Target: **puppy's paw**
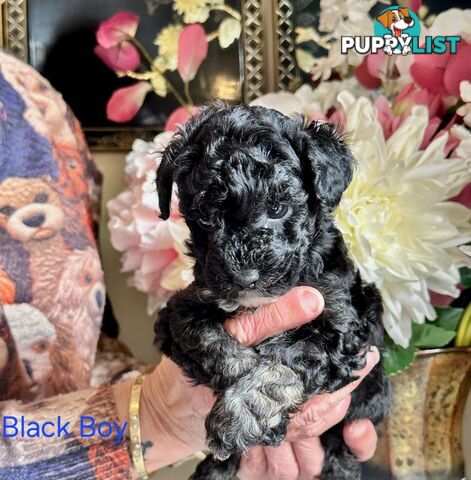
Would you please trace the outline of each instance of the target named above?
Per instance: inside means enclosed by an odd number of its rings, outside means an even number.
[[[216,384],[212,387],[217,391],[222,391],[227,389],[243,376],[256,369],[261,364],[260,356],[253,350],[248,348],[241,351],[235,352],[231,355],[226,354],[224,361],[218,362],[214,367],[217,374],[214,378]]]
[[[296,411],[303,400],[304,390],[300,378],[289,368],[283,365],[267,365],[263,364],[243,377],[228,389],[216,403],[206,420],[207,438],[208,449],[219,459],[224,459],[233,454],[241,454],[253,445],[265,445],[276,446],[280,444],[284,438],[289,420],[289,413]]]

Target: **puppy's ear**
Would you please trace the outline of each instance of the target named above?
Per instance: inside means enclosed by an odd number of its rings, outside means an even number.
[[[391,19],[392,13],[390,10],[388,10],[376,17],[377,21],[379,21],[383,27],[388,28],[389,28],[389,26],[392,22],[392,17]]]
[[[409,9],[406,7],[402,7],[397,10],[405,17],[410,17]]]
[[[333,211],[339,203],[343,193],[351,182],[353,174],[354,160],[350,150],[339,133],[333,125],[322,122],[313,122],[305,127],[300,156],[303,178],[310,197],[310,207],[319,202],[322,208],[329,213]]]
[[[223,105],[215,105],[204,108],[196,115],[188,120],[188,122],[181,127],[170,142],[163,153],[160,165],[157,171],[157,176],[156,183],[159,201],[160,217],[164,220],[168,219],[170,214],[172,191],[173,183],[184,173],[190,171],[201,155],[204,147],[204,138],[207,131],[205,127],[207,122],[214,113],[219,110]]]

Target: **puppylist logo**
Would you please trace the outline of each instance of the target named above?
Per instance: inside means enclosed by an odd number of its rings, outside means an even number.
[[[461,40],[461,36],[426,36],[420,43],[420,36],[421,28],[420,21],[415,12],[405,7],[393,6],[382,11],[376,18],[373,36],[341,36],[341,53],[346,54],[352,49],[361,54],[371,53],[375,54],[381,50],[388,55],[399,54],[406,55],[410,53],[417,54],[442,54],[448,51],[452,54],[456,53],[457,45]]]

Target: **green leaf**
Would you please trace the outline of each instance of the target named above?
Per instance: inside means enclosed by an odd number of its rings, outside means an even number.
[[[438,348],[446,345],[455,337],[456,332],[447,330],[432,323],[425,323],[420,325],[416,324],[413,324],[411,344],[417,348]]]
[[[403,371],[413,362],[415,353],[417,349],[414,345],[410,345],[408,348],[402,348],[401,346],[395,345],[389,338],[385,338],[385,350],[383,354],[383,361],[385,369],[387,375],[393,375]]]
[[[461,279],[460,282],[463,286],[465,289],[471,287],[471,269],[466,267],[462,267],[461,269],[460,267],[460,275]]]
[[[441,327],[446,330],[452,331],[456,331],[458,323],[463,313],[464,309],[458,308],[446,307],[448,308],[436,308],[437,316],[436,320],[432,321],[434,325]]]

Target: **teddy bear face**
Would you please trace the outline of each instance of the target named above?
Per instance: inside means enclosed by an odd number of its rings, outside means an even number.
[[[64,225],[64,216],[59,198],[46,182],[38,178],[31,179],[19,178],[8,178],[0,184],[0,226],[8,232],[10,236],[24,243],[28,242],[48,239],[54,236]]]
[[[28,304],[4,305],[4,313],[19,354],[28,375],[34,384],[38,386],[46,382],[50,375],[52,370],[50,358],[50,353],[52,345],[56,337],[56,333],[53,325],[42,312]]]

